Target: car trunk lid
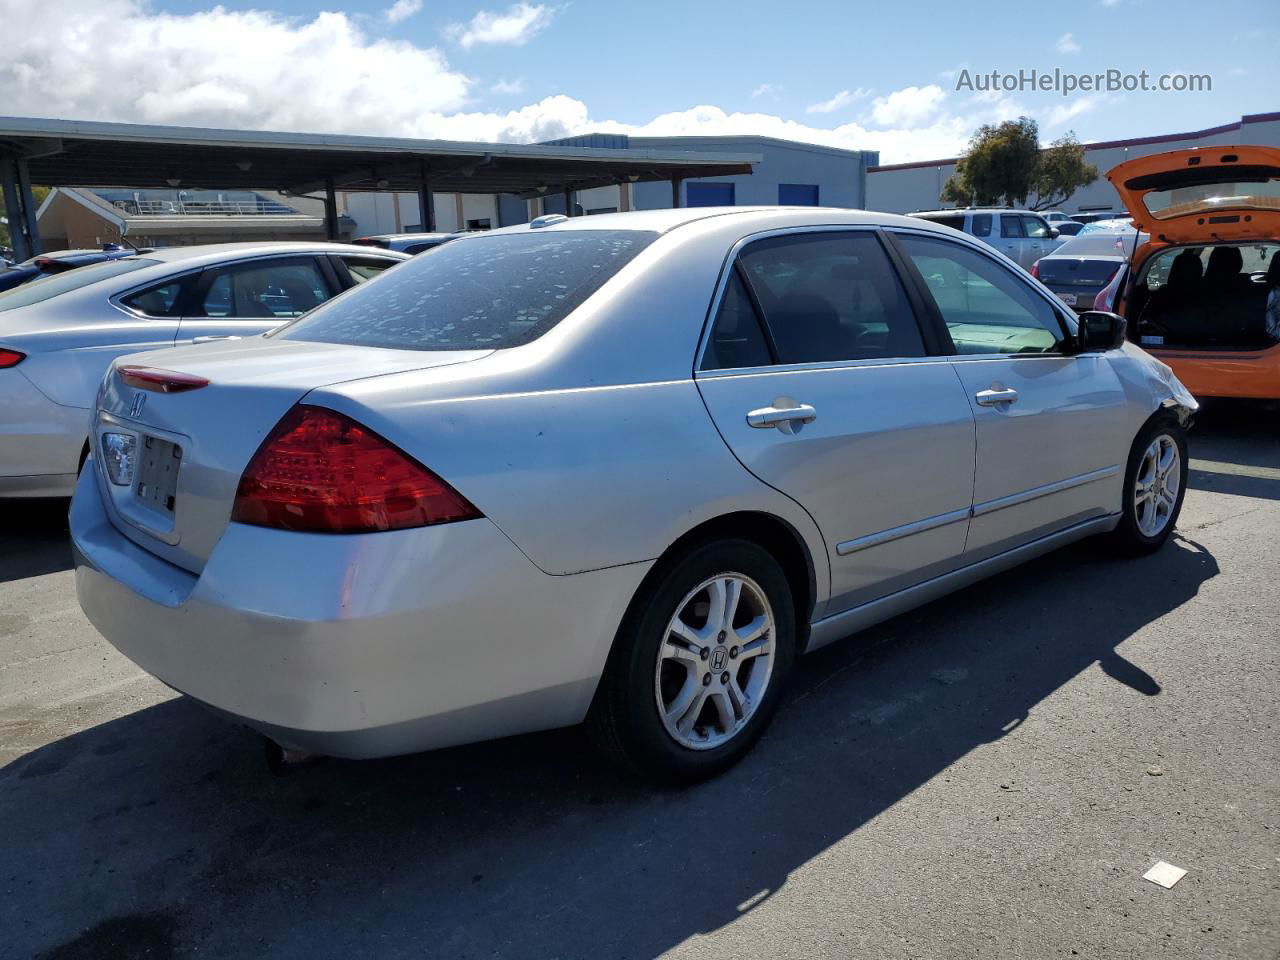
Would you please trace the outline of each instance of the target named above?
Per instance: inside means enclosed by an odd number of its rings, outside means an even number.
[[[1106,175],[1119,194],[1138,229],[1150,232],[1152,248],[1175,244],[1262,240],[1280,236],[1280,148],[1245,145],[1193,148],[1137,158],[1119,164]]]
[[[467,362],[493,352],[396,350],[260,338],[252,340],[206,344],[120,358],[100,388],[92,446],[114,524],[137,544],[192,572],[200,572],[228,524],[241,474],[265,437],[288,411],[314,389],[348,381]],[[125,482],[113,482],[106,463],[107,444],[132,443],[134,469]],[[160,374],[125,378],[120,369],[134,367],[160,369]],[[116,434],[132,440],[106,440],[106,434]]]

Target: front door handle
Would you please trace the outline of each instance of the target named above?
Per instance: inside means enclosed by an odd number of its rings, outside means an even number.
[[[979,391],[975,394],[975,400],[979,405],[988,407],[995,406],[1001,403],[1011,403],[1017,400],[1018,394],[1014,388],[992,388]]]
[[[220,341],[241,339],[239,336],[229,335],[207,335],[205,336],[198,336],[193,338],[192,343],[195,344]]]
[[[761,429],[776,428],[785,433],[793,433],[797,426],[812,422],[816,419],[816,411],[813,406],[806,404],[798,404],[788,398],[778,398],[773,405],[750,411],[746,417],[749,427]]]

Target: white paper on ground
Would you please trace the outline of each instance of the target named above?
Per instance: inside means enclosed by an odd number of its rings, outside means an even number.
[[[1186,875],[1187,871],[1164,861],[1159,861],[1143,875],[1143,879],[1150,881],[1167,889],[1172,887]]]

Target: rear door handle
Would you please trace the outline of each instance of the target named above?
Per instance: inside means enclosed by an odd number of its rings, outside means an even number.
[[[240,336],[228,335],[209,335],[205,336],[198,336],[193,338],[192,343],[195,344],[218,341],[233,340],[240,339]]]
[[[749,411],[746,418],[749,426],[760,429],[777,428],[786,433],[793,433],[795,426],[813,422],[816,418],[816,411],[813,406],[806,404],[790,404],[778,406],[776,400],[774,405]]]
[[[975,400],[979,405],[990,407],[1006,402],[1010,403],[1016,401],[1018,397],[1017,391],[1012,388],[993,388],[979,391],[975,394]]]

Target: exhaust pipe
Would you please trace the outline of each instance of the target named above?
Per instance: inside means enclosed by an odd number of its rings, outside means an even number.
[[[328,758],[324,755],[282,745],[268,737],[264,737],[264,755],[267,767],[274,776],[284,776],[302,768],[314,766]]]

